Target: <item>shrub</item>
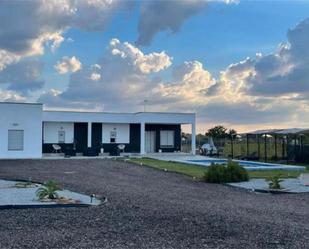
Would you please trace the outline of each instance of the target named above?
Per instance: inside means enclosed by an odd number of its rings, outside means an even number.
[[[58,193],[57,195],[56,191],[60,190],[59,184],[56,182],[52,180],[49,180],[40,187],[36,192],[37,197],[40,199],[48,198],[50,199],[54,199],[58,198]]]
[[[228,175],[229,173],[228,182],[236,182],[247,181],[249,180],[249,176],[248,173],[245,168],[239,165],[239,163],[229,160],[227,165],[226,167]]]
[[[274,176],[273,176],[268,179],[269,183],[269,188],[272,189],[281,189],[280,181],[281,183],[282,181],[282,179],[280,179],[280,175],[276,175]]]
[[[221,165],[211,164],[208,168],[204,176],[204,181],[211,183],[220,183],[235,182],[248,181],[249,177],[247,171],[241,166],[237,163],[229,160],[227,164],[228,165]]]

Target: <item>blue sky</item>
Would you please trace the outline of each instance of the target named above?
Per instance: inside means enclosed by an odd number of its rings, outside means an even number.
[[[197,111],[200,131],[204,130],[212,125],[220,123],[241,130],[282,126],[309,126],[301,114],[307,111],[307,76],[304,69],[307,61],[306,52],[301,58],[302,64],[298,63],[298,57],[307,45],[307,25],[305,21],[309,16],[309,1],[241,1],[234,3],[227,1],[187,0],[169,1],[112,1],[110,5],[99,1],[95,4],[85,1],[77,3],[69,0],[63,2],[53,1],[48,4],[42,1],[31,1],[22,3],[18,1],[1,1],[0,19],[8,21],[0,28],[5,31],[0,36],[0,96],[1,100],[32,101],[41,101],[49,108],[59,108],[116,111],[140,111],[142,99],[146,98],[150,100],[148,109],[152,111]],[[247,106],[247,110],[255,116],[238,114],[244,113],[243,106]],[[18,40],[16,44],[8,45],[8,39]],[[20,15],[16,16],[8,15],[12,11],[19,11]],[[138,45],[139,37],[145,40]],[[278,48],[283,42],[287,47]],[[286,35],[289,29],[292,35]],[[112,39],[118,39],[112,45]],[[173,27],[178,31],[172,33]],[[21,32],[22,24],[25,28]],[[263,54],[256,57],[256,53]],[[111,103],[113,99],[118,103]],[[216,115],[217,111],[223,115]],[[54,44],[57,48],[51,49]],[[116,89],[122,89],[123,93]]]
[[[174,64],[179,64],[184,61],[197,60],[202,62],[214,76],[231,64],[239,61],[249,56],[253,57],[258,52],[265,54],[273,52],[281,42],[285,42],[287,29],[293,27],[308,16],[309,10],[309,1],[242,1],[232,6],[219,3],[213,3],[200,13],[186,21],[179,32],[174,34],[167,32],[162,32],[157,35],[150,46],[140,46],[145,53],[153,51],[165,51],[172,56]],[[54,53],[49,52],[44,55],[45,67],[44,76],[46,80],[46,88],[51,87],[65,88],[69,75],[58,75],[53,66],[63,56],[76,56],[86,64],[95,64],[103,53],[112,38],[117,38],[123,41],[135,42],[138,35],[137,30],[139,15],[138,4],[130,14],[121,12],[115,16],[105,30],[100,32],[84,32],[77,29],[72,29],[65,33],[65,37],[71,37],[75,42],[66,42]]]

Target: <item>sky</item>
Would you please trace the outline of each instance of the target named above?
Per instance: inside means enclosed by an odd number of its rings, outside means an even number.
[[[0,0],[0,101],[41,102],[48,109],[78,110],[116,112],[160,111],[183,112],[197,112],[197,131],[203,133],[214,125],[224,125],[228,128],[233,128],[240,132],[260,129],[275,128],[309,127],[309,1],[285,0],[268,1],[230,0],[150,0],[144,1],[130,0]]]

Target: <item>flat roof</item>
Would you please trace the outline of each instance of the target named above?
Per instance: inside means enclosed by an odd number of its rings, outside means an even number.
[[[305,133],[309,133],[309,128],[289,128],[287,129],[275,129],[263,130],[259,130],[251,132],[243,133],[244,134],[250,134],[254,135],[265,134],[283,134],[281,135],[288,134],[296,134]]]
[[[131,114],[133,115],[144,114],[185,114],[192,115],[196,113],[184,112],[116,112],[98,111],[87,111],[69,110],[60,110],[52,109],[54,110],[48,109],[47,110],[43,108],[43,112],[55,112],[74,113],[90,113],[96,114],[94,113],[101,114]],[[12,104],[31,105],[44,105],[43,103],[31,102],[19,102],[7,101],[9,102],[4,101],[0,102],[0,104]]]
[[[11,101],[9,102],[0,102],[0,104],[14,104],[29,105],[44,105],[42,103],[28,102],[15,102]]]
[[[192,115],[196,113],[182,112],[109,112],[101,111],[103,112],[95,111],[89,111],[67,110],[43,110],[43,112],[56,112],[73,113],[80,113],[105,114],[130,114],[134,115],[143,114],[185,114]]]

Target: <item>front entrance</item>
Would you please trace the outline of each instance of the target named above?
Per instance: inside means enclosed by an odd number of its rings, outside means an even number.
[[[79,152],[84,152],[87,148],[88,130],[88,124],[86,123],[74,123],[74,140],[76,147],[76,152],[81,153]]]
[[[156,142],[156,132],[154,131],[146,131],[145,134],[145,149],[146,153],[153,153],[155,152]]]

